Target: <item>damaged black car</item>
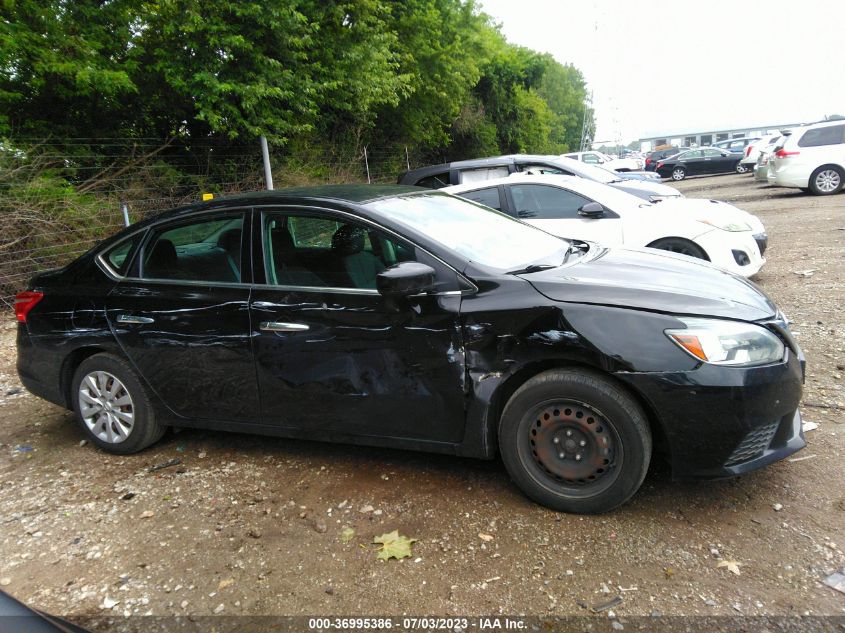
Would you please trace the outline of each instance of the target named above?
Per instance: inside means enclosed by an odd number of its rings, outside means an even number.
[[[180,208],[132,225],[65,267],[35,276],[16,300],[19,376],[30,392],[74,411],[81,430],[92,443],[113,454],[136,453],[158,440],[169,427],[193,427],[429,451],[482,458],[500,457],[515,483],[529,498],[556,510],[583,513],[605,512],[627,501],[641,486],[654,452],[664,451],[677,478],[721,478],[740,474],[788,456],[804,446],[799,410],[805,362],[782,313],[756,285],[703,261],[663,251],[619,249],[556,237],[489,208],[439,192],[399,186],[337,186],[246,194]]]

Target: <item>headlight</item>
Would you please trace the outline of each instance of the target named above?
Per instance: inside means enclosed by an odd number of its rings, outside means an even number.
[[[664,332],[670,339],[685,351],[697,359],[711,364],[731,366],[748,366],[768,364],[781,361],[784,354],[784,344],[777,336],[765,328],[748,323],[696,318],[679,318],[687,327],[683,329],[669,329]]]
[[[750,225],[744,222],[738,221],[722,221],[705,218],[698,218],[697,221],[725,231],[732,232],[750,231],[751,229]]]

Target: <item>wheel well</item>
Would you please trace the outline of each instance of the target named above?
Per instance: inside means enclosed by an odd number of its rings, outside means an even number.
[[[667,240],[675,240],[683,242],[692,245],[703,253],[705,261],[711,261],[710,257],[704,248],[697,244],[693,241],[686,238],[672,236],[658,238],[645,246],[651,248],[656,248],[654,245],[662,241]]]
[[[71,394],[71,385],[74,373],[81,363],[86,359],[98,353],[107,351],[102,348],[94,346],[88,346],[76,349],[67,356],[63,363],[60,376],[61,392],[64,398],[66,405],[69,409],[73,409],[73,402]]]
[[[830,163],[821,165],[812,171],[811,177],[818,172],[824,169],[828,169],[830,168],[835,169],[841,173],[845,174],[845,168],[841,165],[833,163]]]
[[[600,373],[610,380],[636,400],[643,410],[648,421],[654,447],[669,456],[671,462],[670,445],[665,431],[659,420],[656,411],[648,401],[637,391],[619,380],[609,373],[593,366],[572,361],[554,360],[547,360],[531,364],[521,369],[508,378],[497,390],[491,404],[487,425],[493,427],[490,434],[494,442],[498,443],[498,427],[504,408],[511,397],[523,384],[533,377],[545,371],[552,369],[574,369],[581,368]]]

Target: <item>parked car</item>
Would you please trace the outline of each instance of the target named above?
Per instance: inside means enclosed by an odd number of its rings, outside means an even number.
[[[745,147],[743,159],[739,162],[749,170],[753,170],[754,165],[756,165],[758,157],[762,149],[769,146],[773,142],[780,138],[783,135],[779,132],[776,134],[767,135],[752,143]]]
[[[783,458],[804,447],[799,409],[804,359],[779,309],[757,286],[706,262],[653,249],[634,251],[564,240],[501,213],[445,193],[393,186],[336,186],[241,195],[185,207],[132,225],[63,268],[35,276],[16,300],[19,377],[30,392],[74,411],[80,428],[92,445],[115,454],[134,453],[156,442],[168,427],[195,427],[420,450],[502,460],[517,485],[533,500],[564,512],[602,512],[626,502],[642,484],[654,447],[665,445],[676,477],[735,476]]]
[[[614,172],[623,180],[642,180],[652,182],[659,183],[663,180],[655,171],[646,171],[642,170],[638,171]]]
[[[671,148],[665,148],[647,153],[644,163],[644,170],[650,172],[654,171],[658,162],[663,159],[673,156],[690,148],[669,147]]]
[[[637,158],[632,157],[620,158],[614,158],[600,152],[594,151],[588,151],[586,152],[578,152],[563,154],[561,157],[569,158],[589,164],[602,166],[612,171],[622,172],[637,171],[642,170],[644,165],[643,161]]]
[[[841,191],[845,182],[845,121],[833,120],[793,129],[775,150],[770,159],[768,174],[769,183],[777,186],[799,188],[817,195],[831,195]]]
[[[3,633],[90,633],[90,631],[59,617],[31,608],[0,589],[0,621]]]
[[[742,155],[710,147],[706,147],[686,151],[671,157],[664,159],[657,164],[656,172],[665,178],[671,178],[676,181],[684,180],[687,176],[702,175],[708,175],[733,172],[746,173],[749,169],[740,163]]]
[[[712,143],[711,147],[722,149],[737,154],[744,154],[746,146],[757,141],[761,138],[753,135],[752,137],[743,137],[719,141]]]
[[[782,142],[785,137],[782,135],[778,135],[765,146],[760,148],[758,154],[756,163],[753,168],[755,181],[759,182],[768,183],[768,173],[771,156],[775,150]]]
[[[555,174],[575,176],[606,184],[651,202],[683,196],[678,190],[658,182],[627,180],[620,174],[602,168],[559,156],[517,154],[505,156],[460,161],[410,170],[399,175],[398,184],[420,186],[437,189],[446,186],[487,180],[527,170],[538,170],[546,174]]]
[[[516,174],[507,178],[449,187],[442,190],[474,201],[518,218],[560,237],[592,241],[608,246],[623,246],[627,248],[653,248],[670,251],[709,261],[732,272],[746,276],[757,274],[765,262],[760,251],[765,248],[766,232],[759,219],[726,203],[686,198],[666,201],[656,205],[645,203],[640,199],[601,184],[570,177]]]

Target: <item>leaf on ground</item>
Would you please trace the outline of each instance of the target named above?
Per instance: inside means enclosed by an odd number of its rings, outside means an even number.
[[[478,536],[481,540],[485,542],[489,542],[493,540],[494,538],[492,535],[484,533],[479,533]]]
[[[728,569],[728,571],[736,575],[740,575],[739,567],[741,566],[741,563],[731,560],[721,560],[716,567],[720,568],[724,567]]]
[[[221,580],[218,585],[218,590],[221,590],[234,584],[235,580],[233,578],[229,578],[227,579]]]
[[[341,532],[340,538],[342,543],[347,543],[353,539],[355,535],[355,530],[350,527],[345,527]]]
[[[382,544],[378,551],[377,558],[383,560],[388,560],[391,558],[399,559],[411,556],[411,545],[418,539],[409,538],[405,536],[400,536],[397,529],[389,533],[374,537],[373,544]]]

